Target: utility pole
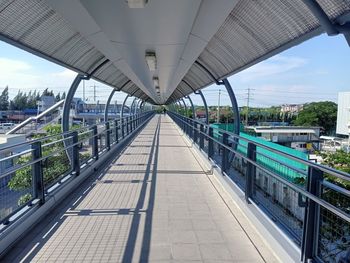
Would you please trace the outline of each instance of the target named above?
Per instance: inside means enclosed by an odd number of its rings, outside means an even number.
[[[220,121],[220,101],[221,91],[219,88],[218,101],[217,116],[217,123],[221,122]]]
[[[85,102],[85,80],[83,80],[83,102]]]
[[[96,103],[96,87],[95,82],[93,87],[94,89],[94,100]]]
[[[247,92],[247,109],[246,116],[245,125],[248,126],[249,116],[249,105],[251,98],[251,94],[252,96],[251,92],[251,88],[248,87]]]

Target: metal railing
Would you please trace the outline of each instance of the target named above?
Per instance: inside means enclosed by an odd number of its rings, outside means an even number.
[[[137,114],[120,119],[111,121],[97,125],[90,126],[55,135],[46,136],[42,138],[32,140],[1,148],[0,150],[0,233],[27,211],[43,204],[47,198],[50,198],[50,194],[60,188],[65,181],[73,179],[99,159],[99,157],[106,154],[116,145],[152,117],[154,112],[150,111]]]
[[[302,262],[308,262],[312,260],[319,262],[345,262],[350,259],[350,191],[337,185],[332,181],[326,180],[331,176],[339,180],[350,181],[350,175],[326,166],[321,165],[275,149],[224,130],[216,129],[199,121],[188,118],[173,112],[168,112],[169,116],[200,149],[207,154],[208,158],[221,168],[222,173],[227,176],[233,181],[244,191],[247,204],[253,202],[274,221],[276,225],[290,237],[300,249]],[[287,176],[293,171],[293,177]]]

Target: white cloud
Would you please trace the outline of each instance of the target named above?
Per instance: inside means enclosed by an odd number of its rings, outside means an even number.
[[[9,86],[9,93],[10,97],[15,96],[19,90],[26,92],[33,90],[37,90],[42,91],[47,87],[55,92],[60,92],[67,91],[74,78],[76,74],[73,71],[66,69],[57,72],[38,74],[38,70],[28,63],[24,61],[0,57],[0,89],[1,91],[5,86]]]
[[[303,58],[297,57],[290,57],[278,55],[266,61],[262,62],[251,67],[237,74],[237,76],[241,81],[246,82],[254,80],[261,78],[268,77],[279,74],[291,71],[292,70],[300,68],[307,64],[307,60]]]

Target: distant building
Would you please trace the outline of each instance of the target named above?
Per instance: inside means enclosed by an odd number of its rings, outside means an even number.
[[[338,103],[337,118],[336,133],[340,135],[349,135],[350,114],[350,92],[341,92],[339,93],[338,94]]]
[[[282,105],[281,106],[281,112],[284,113],[289,113],[296,114],[300,112],[303,108],[303,104],[284,104]]]
[[[10,135],[0,134],[0,148],[4,148],[9,147],[15,145],[19,143],[25,142],[25,135],[12,134]],[[24,150],[26,150],[26,148],[22,146],[19,147],[9,148],[0,152],[0,159],[10,156],[16,153],[18,153]],[[13,166],[13,161],[14,160],[10,159],[8,160],[4,160],[0,162],[0,173],[1,175],[4,171]],[[7,182],[11,176],[7,176],[5,180]],[[0,183],[3,184],[3,182]]]
[[[320,139],[319,137],[320,133],[320,127],[308,127],[286,126],[273,127],[271,126],[252,126],[250,127],[246,127],[245,130],[248,134],[258,137],[263,138],[264,140],[272,142],[298,150],[304,152],[311,152],[319,149],[319,145]]]
[[[40,100],[38,102],[38,112],[42,112],[46,110],[52,106],[56,103],[56,101],[54,96],[41,96]]]

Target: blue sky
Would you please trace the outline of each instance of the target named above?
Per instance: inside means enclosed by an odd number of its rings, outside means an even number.
[[[338,91],[350,91],[350,49],[342,36],[330,37],[323,34],[264,61],[229,78],[238,98],[239,107],[247,104],[247,92],[250,88],[250,105],[264,107],[286,103],[300,103],[329,100],[336,101]],[[11,98],[17,94],[18,90],[27,91],[35,89],[41,91],[47,88],[60,92],[67,91],[76,73],[7,44],[0,41],[0,93],[8,84]],[[210,105],[217,105],[219,90],[221,94],[221,105],[229,105],[229,99],[224,87],[212,85],[203,90]],[[95,81],[89,81],[85,83],[87,100],[93,100],[93,86],[96,86],[98,96],[96,100],[105,101],[112,88]],[[119,102],[124,99],[125,94],[116,94],[113,100]],[[198,95],[190,96],[196,104],[202,104]],[[77,90],[77,96],[82,97],[82,86]]]

